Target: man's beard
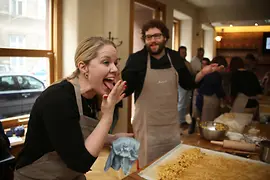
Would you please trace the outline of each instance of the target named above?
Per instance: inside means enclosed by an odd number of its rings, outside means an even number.
[[[166,42],[164,41],[165,42],[157,43],[153,43],[149,45],[146,45],[146,47],[150,55],[159,55],[165,48],[165,46]],[[157,51],[155,51],[153,52],[151,48],[151,45],[158,45],[158,47]]]

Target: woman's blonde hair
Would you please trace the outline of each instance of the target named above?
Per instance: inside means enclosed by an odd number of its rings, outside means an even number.
[[[115,44],[111,41],[102,37],[89,37],[91,38],[87,38],[81,41],[77,47],[75,54],[75,57],[74,57],[76,69],[72,74],[72,75],[68,77],[68,79],[72,79],[76,77],[80,74],[80,71],[78,67],[79,62],[84,62],[87,66],[91,60],[97,57],[97,51],[101,48],[106,45],[111,45],[115,48],[116,48]]]

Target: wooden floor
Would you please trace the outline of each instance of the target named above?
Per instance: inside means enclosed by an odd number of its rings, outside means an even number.
[[[104,172],[104,167],[108,157],[109,153],[109,149],[102,149],[104,150],[100,153],[98,158],[92,167],[92,171],[90,171],[85,175],[87,179],[88,180],[119,180],[124,178],[125,176],[122,171],[123,170],[115,171],[115,170],[111,168],[106,172]],[[131,173],[136,171],[136,163],[134,163],[132,168],[130,172]]]

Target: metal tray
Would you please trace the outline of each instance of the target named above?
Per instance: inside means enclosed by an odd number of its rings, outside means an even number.
[[[219,152],[198,147],[184,144],[180,144],[173,149],[157,160],[149,166],[140,172],[138,175],[148,180],[157,180],[158,178],[158,167],[161,165],[163,165],[173,160],[177,157],[181,155],[182,152],[188,149],[193,148],[199,148],[203,153],[222,156],[227,158],[240,160],[245,161],[253,162],[254,163],[263,164],[270,167],[270,164],[267,164],[263,162],[249,159],[240,157],[239,156],[235,156],[227,153]]]

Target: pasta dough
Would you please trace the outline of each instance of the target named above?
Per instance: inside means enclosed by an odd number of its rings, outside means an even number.
[[[186,180],[236,180],[269,180],[270,174],[270,166],[244,161],[233,159],[228,158],[216,155],[210,155],[203,153],[197,148],[193,148],[183,152],[177,159],[173,161],[159,167],[159,180],[179,180],[177,179]]]

